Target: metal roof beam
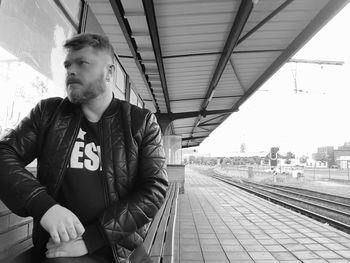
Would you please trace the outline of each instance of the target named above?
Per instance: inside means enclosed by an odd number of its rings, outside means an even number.
[[[225,113],[223,114],[222,114],[218,116],[211,118],[202,122],[201,124],[209,123],[211,121],[222,118],[223,117],[229,116],[227,115],[231,113]]]
[[[167,112],[171,112],[170,104],[169,100],[169,96],[165,74],[164,64],[163,63],[161,47],[159,39],[158,29],[155,12],[153,1],[154,0],[143,0],[143,5],[150,34],[151,39],[154,53],[156,60],[162,85],[163,94],[165,99],[166,104]]]
[[[187,148],[199,146],[199,143],[194,144],[190,145],[188,144],[181,147],[183,148]]]
[[[161,58],[165,59],[168,59],[186,57],[204,56],[219,55],[223,53],[224,52],[209,52],[207,53],[200,53],[184,54],[174,55],[164,56]],[[248,50],[234,51],[232,52],[233,54],[256,53],[276,52],[281,52],[285,50],[281,49],[264,49],[260,50],[256,49],[258,50]],[[123,56],[126,57],[128,56]]]
[[[286,62],[288,63],[306,63],[311,64],[328,65],[333,65],[340,66],[344,65],[344,61],[338,61],[322,60],[304,59],[291,59]]]
[[[209,136],[199,136],[195,137],[190,137],[182,138],[182,142],[183,141],[193,140],[206,138]]]
[[[238,45],[243,41],[246,39],[260,28],[269,21],[276,15],[278,14],[287,6],[292,2],[295,0],[287,0],[283,3],[271,13],[259,23],[242,37],[238,40],[237,45]]]
[[[231,56],[229,60],[231,65],[231,66],[237,80],[240,86],[242,91],[244,92],[242,93],[245,93],[245,89],[243,83],[240,78],[234,64],[232,57]]]
[[[231,28],[229,35],[225,44],[224,48],[217,66],[206,93],[205,99],[202,105],[201,109],[204,110],[206,109],[210,101],[210,98],[218,83],[232,53],[234,48],[237,44],[238,40],[251,12],[253,8],[253,4],[252,0],[242,0],[235,19]]]
[[[238,97],[242,97],[244,94],[240,95],[236,95],[220,96],[214,96],[212,99],[233,98]],[[184,101],[193,100],[197,100],[206,99],[204,98],[184,98],[182,99],[178,99],[170,100],[170,102]]]
[[[202,111],[183,112],[179,113],[158,113],[160,112],[155,113],[157,119],[163,119],[165,118],[169,120],[169,121],[173,121],[177,119],[193,118],[196,117],[201,116],[206,117],[207,115],[211,115],[227,113],[232,113],[237,111],[238,110],[228,109],[224,109],[222,110]]]
[[[222,124],[220,123],[201,123],[197,126],[199,127],[210,126],[216,125],[217,126]]]
[[[149,93],[153,103],[158,112],[159,111],[159,107],[155,98],[153,92],[151,85],[148,80],[148,76],[145,73],[145,69],[144,65],[140,63],[141,57],[140,55],[137,51],[137,46],[135,41],[131,36],[132,34],[130,26],[128,22],[124,17],[125,12],[122,5],[121,0],[109,0],[110,3],[113,11],[118,21],[120,28],[122,31],[136,65],[140,73],[144,83]]]

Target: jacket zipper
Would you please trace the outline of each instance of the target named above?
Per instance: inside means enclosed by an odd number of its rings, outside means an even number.
[[[76,127],[74,131],[73,138],[71,141],[69,148],[68,153],[64,160],[64,165],[59,175],[59,180],[56,188],[53,195],[54,195],[55,198],[60,188],[63,181],[64,176],[65,172],[67,169],[67,165],[71,155],[75,141],[77,137],[79,130],[81,122],[81,116],[80,114],[78,121],[78,126]]]
[[[105,207],[108,208],[110,204],[110,202],[107,189],[106,180],[106,176],[103,163],[104,155],[103,145],[104,139],[103,130],[102,128],[103,124],[103,120],[102,118],[99,124],[99,130],[100,144],[101,158],[100,162],[102,169],[102,182],[104,195],[105,201]],[[111,246],[113,255],[115,262],[120,263],[115,246],[113,245]]]

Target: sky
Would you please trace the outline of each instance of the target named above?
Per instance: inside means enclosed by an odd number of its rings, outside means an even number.
[[[234,113],[228,118],[197,147],[199,153],[205,154],[210,153],[211,156],[233,156],[240,152],[241,144],[245,144],[246,152],[254,152],[269,151],[270,147],[279,147],[282,154],[290,151],[298,156],[309,155],[317,151],[317,147],[332,146],[336,148],[350,141],[350,36],[347,32],[347,28],[350,23],[350,4],[348,4],[330,21],[301,49],[292,57],[299,59],[331,60],[344,62],[343,66],[287,63],[266,82],[240,107],[239,112]],[[295,93],[295,82],[293,76],[296,76],[296,86],[299,91]]]

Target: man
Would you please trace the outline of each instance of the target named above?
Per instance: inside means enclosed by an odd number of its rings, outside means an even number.
[[[41,101],[19,125],[0,141],[0,197],[11,210],[21,216],[34,216],[33,240],[35,251],[35,262],[110,262],[151,262],[142,245],[145,234],[145,226],[156,214],[164,199],[168,184],[165,166],[165,157],[161,141],[161,133],[155,118],[150,112],[114,98],[112,92],[114,67],[113,63],[114,53],[111,45],[107,38],[93,34],[80,34],[67,41],[64,46],[68,53],[64,65],[66,72],[66,86],[67,98],[52,98]],[[28,164],[37,158],[38,166],[36,178],[23,168]]]

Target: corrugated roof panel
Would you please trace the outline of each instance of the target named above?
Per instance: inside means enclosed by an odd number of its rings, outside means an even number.
[[[236,74],[233,69],[231,65],[231,62],[228,62],[227,66],[226,66],[224,71],[215,90],[214,96],[212,97],[234,96],[239,96],[243,95],[245,91],[240,82],[237,78]]]
[[[215,59],[207,60],[198,60],[188,61],[187,58],[181,61],[179,58],[175,59],[175,58],[170,59],[166,59],[164,65],[166,70],[173,70],[173,72],[180,72],[188,70],[197,71],[198,71],[197,68],[202,69],[211,69],[213,68],[213,64],[216,63],[217,59],[215,56]]]
[[[131,80],[134,85],[136,90],[144,100],[151,100],[151,96],[147,88],[145,88],[145,84],[139,71],[133,59],[125,58],[119,58],[119,59],[127,73],[128,74],[133,77],[132,78]]]
[[[162,15],[159,16],[172,16],[191,15],[197,13],[203,13],[203,14],[207,13],[216,14],[216,13],[221,14],[225,10],[229,12],[236,9],[237,4],[236,1],[218,0],[214,1],[174,1],[168,2],[161,0],[162,1],[157,0],[159,1],[155,1],[156,7],[156,12]]]
[[[186,134],[186,133],[188,134],[192,132],[193,127],[182,128],[174,127],[177,134]]]
[[[202,102],[203,101],[193,100],[191,101],[174,101],[170,103],[171,105],[172,112],[176,113],[179,112],[194,111],[198,111]]]
[[[148,109],[152,112],[156,112],[156,110],[152,101],[145,101],[144,99],[145,107],[146,108]]]
[[[210,42],[208,41],[205,42],[200,44],[198,43],[182,43],[174,44],[168,43],[170,44],[164,44],[165,49],[162,49],[164,57],[165,56],[171,56],[192,54],[218,52],[223,47],[222,43],[218,44],[217,42],[213,41]]]
[[[232,57],[232,62],[236,70],[237,76],[243,85],[246,91],[250,86],[266,69],[266,65],[269,65],[282,53],[278,52],[265,52],[258,55],[254,53],[248,54],[234,54],[230,57]]]
[[[233,97],[228,98],[213,98],[209,104],[207,108],[207,110],[212,110],[229,109],[233,107],[231,106],[239,100],[239,97]]]
[[[192,2],[174,2],[171,3],[157,2],[155,8],[157,15],[158,26],[162,49],[164,56],[187,53],[210,52],[220,51],[227,36],[227,32],[231,26],[227,24],[231,24],[235,16],[238,6],[237,2],[208,2],[204,3]],[[207,31],[207,26],[211,25],[219,24],[222,26],[209,34]],[[194,33],[192,27],[197,27]]]
[[[248,38],[239,45],[239,49],[237,50],[261,50],[278,49],[278,50],[282,49],[286,49],[287,47],[290,43],[291,39],[287,38],[281,39],[262,39],[254,41],[255,40],[249,40],[249,38]]]
[[[173,102],[185,100],[195,100],[204,98],[204,95],[202,90],[200,89],[193,89],[193,86],[189,85],[181,85],[183,90],[179,89],[176,92],[172,90],[169,92],[169,96],[170,96],[175,99],[172,99],[169,101]],[[168,88],[172,88],[171,86]]]
[[[220,13],[208,13],[207,9],[206,12],[193,12],[189,15],[171,15],[165,16],[157,15],[157,20],[159,24],[159,28],[160,34],[164,31],[162,30],[170,29],[173,27],[183,27],[185,34],[186,32],[186,26],[197,25],[201,25],[204,27],[209,24],[215,24],[217,23],[222,24],[231,23],[236,15],[235,11],[223,11]],[[184,10],[186,9],[186,5],[183,5]]]
[[[184,44],[188,44],[193,43],[191,44],[199,43],[201,44],[209,42],[218,43],[218,41],[220,42],[225,41],[229,32],[230,31],[225,31],[220,34],[217,33],[219,32],[201,34],[197,33],[191,34],[189,34],[184,37],[184,35],[180,35],[166,36],[162,38],[162,42],[163,42],[171,47],[171,45]]]
[[[177,127],[184,127],[192,125],[193,126],[194,121],[195,123],[196,118],[185,118],[183,119],[179,119],[175,120],[172,122],[174,127],[176,128]]]
[[[144,14],[142,13],[144,15],[131,15],[126,17],[128,21],[131,28],[132,28],[133,32],[148,32],[148,27],[146,18]],[[141,37],[140,41],[142,39]],[[135,37],[134,35],[133,37]],[[143,10],[142,11],[143,13]],[[139,46],[139,43],[138,44]]]
[[[207,136],[211,133],[209,132],[194,132],[194,133],[193,137],[206,136]],[[190,137],[191,137],[191,133],[185,133],[181,134],[183,138]]]

